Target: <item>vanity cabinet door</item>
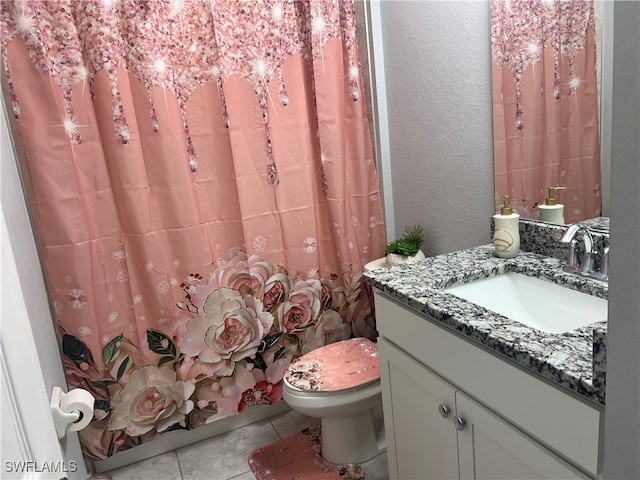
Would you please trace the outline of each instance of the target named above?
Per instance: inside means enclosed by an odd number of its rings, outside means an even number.
[[[470,398],[459,390],[456,394],[456,416],[464,421],[464,427],[458,434],[460,479],[485,479],[489,480],[506,479],[512,480],[521,479],[579,479],[589,478],[562,460],[530,437],[526,435]]]
[[[380,337],[377,344],[379,349],[385,425],[387,436],[389,472],[392,479],[418,479],[422,480],[437,479],[458,479],[458,453],[456,433],[452,420],[455,414],[455,388],[428,369]]]

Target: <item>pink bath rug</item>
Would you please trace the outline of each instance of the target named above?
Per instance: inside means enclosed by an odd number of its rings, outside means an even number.
[[[297,434],[257,450],[250,455],[248,462],[251,469],[257,480],[361,480],[365,478],[364,471],[360,465],[354,464],[335,465],[327,462],[321,457],[321,429],[320,425],[314,425]]]

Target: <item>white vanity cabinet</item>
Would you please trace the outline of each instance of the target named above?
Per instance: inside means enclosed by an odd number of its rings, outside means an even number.
[[[456,427],[462,421],[464,426],[458,436],[460,478],[465,479],[584,479],[588,477],[564,461],[537,442],[459,390],[456,394]]]
[[[455,413],[455,397],[456,389],[426,368],[379,337],[378,343],[381,377],[383,388],[383,405],[387,446],[387,456],[391,478],[404,479],[445,479],[458,478],[458,465],[457,432],[451,420]],[[441,408],[449,420],[442,418],[439,412]]]
[[[600,424],[603,414],[602,409],[565,392],[503,360],[429,320],[394,302],[376,291],[376,317],[380,334],[379,347],[387,448],[390,478],[404,480],[450,479],[454,478],[485,479],[552,478],[556,479],[595,478],[601,470],[601,453]]]

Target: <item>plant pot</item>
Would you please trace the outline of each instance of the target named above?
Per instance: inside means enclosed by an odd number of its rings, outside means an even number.
[[[413,256],[409,256],[398,254],[390,253],[386,255],[386,265],[389,267],[400,264],[407,263],[412,263],[418,260],[426,258],[425,254],[420,250]]]
[[[386,257],[382,257],[377,259],[376,259],[364,265],[363,270],[364,272],[368,272],[379,269],[387,268],[388,266],[386,263]]]

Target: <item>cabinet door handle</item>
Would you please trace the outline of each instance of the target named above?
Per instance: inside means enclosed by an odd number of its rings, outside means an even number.
[[[448,418],[451,410],[448,406],[444,404],[440,404],[438,408],[439,408],[439,412],[442,418]]]
[[[456,416],[454,419],[455,426],[458,431],[463,431],[466,425],[466,420],[463,418]]]

